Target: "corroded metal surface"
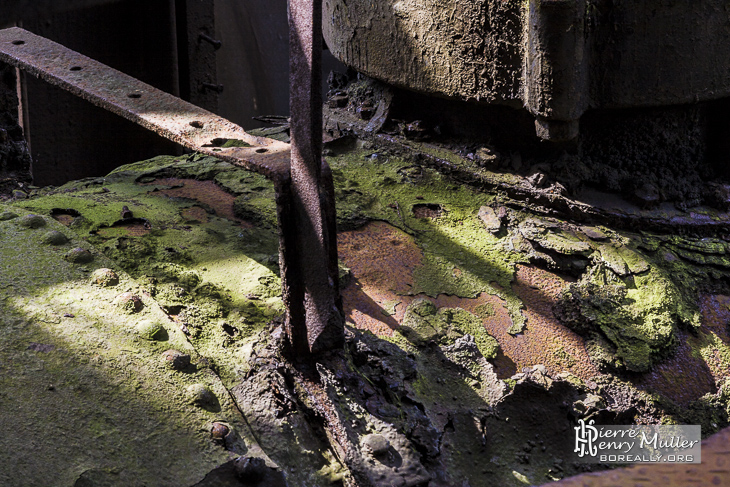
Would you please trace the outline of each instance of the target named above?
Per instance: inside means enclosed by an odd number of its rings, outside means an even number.
[[[437,307],[461,308],[478,315],[480,308],[486,307],[494,311],[491,315],[483,317],[483,323],[488,333],[497,339],[502,350],[494,364],[499,378],[508,378],[525,367],[543,363],[552,375],[566,370],[586,380],[598,373],[588,358],[582,338],[558,322],[552,315],[552,307],[565,281],[553,274],[533,267],[519,266],[513,289],[525,304],[524,313],[530,324],[525,332],[516,336],[507,333],[511,322],[505,303],[497,296],[484,293],[475,298],[466,298],[441,294],[431,299]],[[359,328],[368,330],[379,335],[391,336],[402,324],[406,309],[415,299],[426,296],[409,294],[414,284],[413,271],[423,265],[423,255],[411,236],[385,223],[372,222],[360,229],[339,234],[340,257],[352,272],[352,280],[342,291],[346,317]]]
[[[730,25],[725,0],[706,0],[690,2],[667,2],[612,0],[535,0],[511,2],[501,0],[444,2],[417,0],[371,2],[366,0],[325,0],[324,32],[327,45],[338,58],[359,71],[394,85],[464,100],[526,108],[536,118],[538,135],[550,139],[565,139],[577,135],[578,120],[587,109],[682,104],[721,98],[730,95],[730,79],[725,61],[729,53]]]
[[[56,43],[19,28],[11,28],[0,31],[0,61],[14,65],[97,105],[142,126],[186,147],[242,166],[275,180],[289,178],[289,146],[281,142],[249,135],[240,127],[227,120],[102,64]],[[234,140],[245,147],[219,147],[229,140]]]
[[[344,323],[339,296],[333,189],[331,172],[322,166],[321,26],[322,18],[322,0],[290,0],[289,6],[291,172],[290,207],[292,211],[279,217],[282,227],[289,238],[282,247],[286,255],[280,260],[290,267],[289,278],[283,284],[287,301],[287,329],[293,351],[300,356],[341,347],[344,343]]]
[[[557,487],[618,487],[622,486],[649,487],[723,486],[730,486],[730,428],[727,428],[702,442],[702,464],[642,464],[607,472],[591,473],[581,475],[546,485]]]
[[[343,322],[338,284],[334,200],[331,172],[321,158],[322,132],[320,63],[321,53],[321,0],[302,0],[291,3],[291,37],[292,145],[266,138],[252,136],[231,122],[51,41],[19,28],[0,30],[0,61],[14,65],[97,105],[195,151],[216,157],[259,173],[274,181],[280,240],[280,262],[284,301],[287,311],[287,328],[292,348],[297,355],[304,356],[338,347],[344,343]]]
[[[506,331],[512,324],[505,304],[499,297],[484,293],[475,298],[441,295],[430,299],[438,307],[461,308],[478,315],[481,308],[487,307],[493,311],[482,319],[485,328],[500,344],[501,351],[494,362],[496,374],[504,380],[526,367],[542,364],[553,375],[567,371],[584,380],[590,380],[601,373],[590,360],[583,338],[559,322],[552,312],[561,292],[570,282],[552,272],[529,265],[518,265],[512,290],[524,304],[523,314],[529,323],[523,333],[513,336]],[[358,328],[368,330],[380,336],[391,336],[402,324],[406,308],[417,298],[426,296],[409,294],[414,282],[413,271],[423,265],[423,253],[412,237],[386,223],[373,221],[359,229],[339,233],[340,258],[350,268],[352,276],[342,291],[346,318]],[[646,373],[633,378],[632,382],[639,390],[662,395],[683,406],[706,394],[713,394],[726,374],[721,356],[704,359],[691,352],[702,346],[702,341],[714,337],[728,344],[730,337],[725,325],[730,319],[729,296],[705,295],[699,303],[703,318],[698,333],[678,332],[676,350]]]

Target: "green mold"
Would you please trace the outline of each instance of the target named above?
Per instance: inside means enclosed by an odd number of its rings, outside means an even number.
[[[569,368],[574,366],[576,362],[574,357],[565,351],[565,349],[561,346],[553,350],[553,356],[562,364]]]
[[[446,346],[451,345],[459,338],[467,334],[472,335],[481,354],[487,359],[495,358],[499,347],[498,342],[486,332],[482,320],[474,314],[459,308],[442,308],[437,310],[432,302],[423,298],[418,298],[411,303],[406,310],[402,325],[398,330],[407,340],[417,346],[422,346],[430,342],[434,342]]]
[[[269,191],[265,191],[246,193],[239,196],[235,199],[233,209],[235,216],[259,226],[263,226],[269,228],[276,228],[277,222],[276,207],[272,205],[275,195],[272,187]]]
[[[397,311],[396,307],[403,302],[400,300],[396,299],[394,300],[389,300],[384,302],[382,308],[383,308],[383,312],[386,316],[390,316],[395,315]]]
[[[76,243],[83,238],[103,252],[86,270],[63,261],[59,256],[25,255],[3,247],[0,270],[16,277],[1,282],[1,287],[23,295],[1,319],[9,331],[0,337],[12,346],[0,347],[0,359],[8,348],[21,356],[9,368],[15,372],[33,367],[53,369],[47,376],[60,381],[71,360],[102,366],[105,374],[118,380],[91,401],[104,411],[104,399],[116,394],[171,415],[169,431],[198,431],[193,440],[205,445],[207,457],[219,462],[224,453],[211,449],[202,425],[222,418],[235,422],[235,413],[226,407],[229,387],[249,375],[255,337],[270,319],[282,312],[278,274],[273,189],[263,178],[210,158],[195,156],[187,158],[163,157],[119,168],[105,178],[75,182],[55,190],[42,190],[39,197],[14,203],[15,211],[41,213],[51,226],[72,235],[49,218],[53,209],[72,209],[82,214],[71,225]],[[522,304],[512,290],[515,265],[529,260],[522,252],[504,250],[507,241],[485,232],[476,210],[492,201],[492,197],[454,183],[436,173],[391,154],[362,148],[330,157],[338,195],[338,225],[352,229],[369,220],[383,220],[411,234],[423,253],[423,265],[414,270],[413,294],[450,294],[473,298],[486,291],[503,299],[513,321],[512,334],[524,327]],[[548,226],[530,235],[530,241],[557,253],[594,259],[583,278],[564,294],[566,318],[608,362],[632,370],[646,370],[671,349],[677,326],[698,327],[699,318],[690,288],[708,274],[685,263],[689,256],[708,265],[726,260],[719,242],[697,249],[681,239],[661,240],[645,234],[638,250],[629,243],[635,239],[605,231],[594,244],[575,231]],[[483,321],[495,313],[490,303],[479,306],[473,314],[458,308],[437,309],[429,299],[416,299],[407,310],[403,327],[388,340],[404,351],[397,359],[383,356],[377,360],[401,372],[410,399],[416,398],[434,418],[434,409],[467,398],[459,407],[476,410],[491,407],[479,369],[444,359],[444,351],[466,333],[473,336],[482,356],[494,358],[498,343],[484,330]],[[154,181],[163,177],[210,179],[236,196],[236,214],[258,225],[249,229],[208,212],[207,223],[183,218],[182,211],[200,203],[184,198],[159,197],[159,190],[170,188]],[[271,429],[257,425],[290,464],[315,456],[321,482],[340,482],[347,472],[324,450],[296,436],[269,438],[268,432],[295,431],[297,418],[284,417]],[[135,318],[166,323],[168,342],[144,341],[112,307],[113,296],[122,291],[150,294],[149,304]],[[80,324],[66,337],[73,345],[38,335],[15,336],[32,322],[58,328],[71,320],[58,311],[70,307]],[[213,415],[205,408],[189,408],[187,387],[197,384],[210,389],[224,411]],[[194,364],[185,374],[167,369],[159,354],[171,347],[191,353]],[[145,235],[133,236],[117,225],[123,205],[152,224]],[[120,281],[115,290],[90,285],[89,272],[103,265],[119,271]],[[113,415],[100,415],[83,424],[88,436],[106,443],[106,432],[115,429]],[[707,337],[695,351],[708,361],[720,355],[730,365],[730,353],[719,338]],[[703,410],[712,411],[701,424],[714,421],[718,410],[727,407],[726,395],[701,401]],[[440,216],[419,219],[412,209],[419,203],[440,208]],[[94,381],[75,376],[66,380],[62,387],[82,389]],[[8,401],[3,392],[17,377],[0,374],[0,405]],[[0,222],[0,234],[20,235],[16,221]],[[393,392],[389,409],[405,408],[409,403]],[[121,444],[114,454],[135,458],[134,447]],[[39,304],[41,293],[29,279],[52,293],[51,301]],[[660,253],[669,250],[684,260],[663,262]],[[79,305],[84,293],[91,294],[95,309]],[[46,272],[65,276],[67,284],[60,286]],[[80,357],[61,356],[59,349],[72,348]],[[182,452],[187,444],[175,435],[172,444]],[[388,313],[395,313],[399,299],[384,304]],[[271,392],[271,382],[262,376],[260,390]],[[565,363],[569,358],[560,346],[553,353]],[[457,442],[452,458],[467,458]],[[31,239],[40,239],[43,232],[24,231]],[[172,323],[157,306],[178,318]],[[117,376],[132,367],[141,372]],[[678,276],[691,276],[683,287]],[[179,326],[187,327],[189,344]],[[207,383],[216,373],[221,382]],[[451,154],[433,149],[442,158]],[[422,347],[432,340],[438,347]],[[0,360],[5,373],[8,360]],[[508,379],[513,390],[518,381]]]
[[[101,254],[85,270],[64,260],[64,251],[42,244],[44,232],[21,230],[12,221],[0,222],[3,244],[0,248],[0,363],[0,409],[13,411],[13,425],[4,424],[0,438],[0,485],[15,485],[20,477],[31,485],[59,484],[76,486],[97,476],[97,472],[115,472],[111,480],[116,485],[189,485],[198,482],[210,471],[228,460],[229,454],[200,433],[201,427],[213,419],[211,413],[186,405],[184,397],[185,388],[194,382],[205,381],[221,398],[219,416],[227,417],[244,435],[249,445],[253,445],[240,415],[222,390],[220,383],[203,371],[188,375],[166,370],[158,358],[163,349],[154,341],[140,340],[127,315],[118,312],[112,301],[120,290],[92,285],[89,274],[100,268],[113,269],[124,289],[137,292],[136,283],[115,264]],[[192,348],[181,332],[171,329],[165,346],[192,352]],[[160,322],[168,317],[152,303],[142,311],[143,319]],[[68,233],[59,223],[48,218],[47,226],[56,231]],[[43,431],[44,442],[28,442],[39,430]],[[72,236],[71,246],[84,245],[78,237]],[[26,214],[25,210],[14,208],[18,214]],[[43,459],[34,464],[32,458]]]
[[[490,303],[479,304],[475,309],[475,313],[480,319],[484,320],[488,319],[494,316],[495,314],[494,306]]]
[[[17,202],[15,206],[48,216],[58,209],[76,216],[69,229],[96,247],[139,282],[143,289],[171,314],[177,315],[181,326],[185,327],[196,347],[220,366],[221,376],[232,386],[241,367],[236,362],[236,351],[247,333],[258,331],[271,319],[283,311],[280,280],[278,276],[278,237],[272,226],[261,225],[245,229],[234,222],[208,213],[207,222],[191,222],[183,216],[184,210],[200,204],[192,199],[163,196],[159,190],[170,189],[159,178],[213,180],[225,190],[235,195],[262,195],[249,201],[248,211],[251,215],[259,214],[258,221],[276,222],[272,185],[262,177],[213,158],[194,155],[189,157],[163,156],[118,168],[105,177],[87,181],[74,181],[55,189],[44,189],[37,198]],[[140,234],[131,233],[123,226],[117,226],[126,205],[135,217],[148,222],[148,228]],[[224,318],[237,333],[229,335],[217,324]]]
[[[5,211],[0,212],[0,221],[6,221],[14,219],[18,217],[18,214],[11,211],[9,211],[5,210]]]
[[[41,215],[28,214],[23,216],[18,219],[18,224],[22,227],[31,229],[35,229],[40,228],[46,226],[46,221]]]
[[[550,250],[566,255],[583,255],[591,252],[591,245],[587,242],[578,237],[575,233],[556,228],[542,220],[528,217],[519,226],[519,230],[522,235],[529,240],[538,243],[542,248]]]
[[[599,251],[602,259],[606,266],[619,276],[625,276],[631,274],[636,274],[645,272],[650,269],[650,264],[636,252],[622,245],[616,245],[604,244],[599,246]]]
[[[115,271],[111,269],[107,268],[99,268],[92,273],[90,277],[90,282],[99,286],[104,287],[109,287],[116,286],[119,282],[119,277]]]
[[[142,320],[137,324],[135,328],[139,336],[147,340],[160,341],[167,339],[168,335],[166,330],[159,322],[152,320]]]
[[[718,335],[712,332],[702,331],[699,335],[699,339],[693,347],[693,355],[702,359],[709,363],[718,362],[721,367],[726,370],[730,370],[730,346],[723,341]]]
[[[689,301],[679,288],[658,269],[652,268],[641,274],[622,280],[610,267],[599,264],[589,269],[579,283],[572,284],[563,291],[558,311],[561,321],[583,335],[599,334],[606,340],[594,335],[589,349],[599,363],[613,362],[635,372],[645,372],[673,347],[678,326],[700,327],[700,316],[695,304]],[[617,361],[610,360],[614,354]]]
[[[198,383],[187,386],[186,390],[186,395],[187,399],[190,403],[205,409],[214,407],[217,403],[217,399],[215,395],[207,385],[201,383]]]
[[[220,146],[221,148],[238,147],[253,147],[248,143],[242,140],[236,139],[226,139]]]
[[[67,236],[63,233],[59,231],[55,230],[51,230],[44,235],[42,240],[44,244],[58,246],[66,244],[69,240]]]
[[[413,270],[414,285],[409,294],[423,294],[433,297],[443,293],[472,299],[483,292],[499,296],[504,301],[513,324],[510,333],[519,333],[524,327],[525,319],[521,312],[522,304],[511,289],[516,263],[525,260],[520,254],[503,252],[500,240],[486,231],[477,214],[480,207],[489,203],[493,197],[463,185],[456,184],[433,170],[416,165],[386,152],[378,153],[353,143],[349,151],[328,157],[338,194],[338,226],[347,229],[369,220],[383,220],[412,235],[423,252],[422,265]],[[427,203],[442,209],[439,218],[418,218],[413,212],[413,207]]]

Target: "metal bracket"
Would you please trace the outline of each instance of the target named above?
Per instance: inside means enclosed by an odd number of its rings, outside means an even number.
[[[316,158],[317,171],[322,175],[311,180],[313,185],[292,184],[290,144],[248,134],[240,126],[56,43],[19,28],[0,29],[0,61],[13,65],[192,150],[212,156],[261,174],[273,181],[275,186],[280,246],[280,264],[284,301],[287,311],[287,333],[291,349],[301,357],[339,347],[343,341],[343,322],[338,287],[337,256],[334,223],[334,194],[331,172],[321,157]],[[303,203],[314,199],[322,204],[314,220]],[[312,288],[323,284],[321,278],[312,284],[309,277],[312,272],[325,280],[325,290]],[[236,139],[242,147],[221,147],[222,141]],[[318,131],[321,145],[321,115],[319,125],[310,129],[312,136]],[[324,267],[324,274],[312,268],[312,261]]]

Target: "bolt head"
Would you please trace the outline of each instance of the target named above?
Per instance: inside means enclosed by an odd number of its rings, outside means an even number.
[[[214,422],[211,429],[211,435],[213,439],[218,440],[222,440],[231,432],[228,426],[222,423]]]

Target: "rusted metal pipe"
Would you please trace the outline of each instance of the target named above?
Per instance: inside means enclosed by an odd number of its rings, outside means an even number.
[[[289,0],[290,49],[290,108],[291,164],[290,213],[284,216],[288,221],[282,223],[282,232],[292,232],[285,235],[287,256],[281,260],[287,262],[290,279],[284,283],[287,306],[286,330],[292,351],[300,356],[318,353],[340,347],[344,342],[343,326],[344,322],[338,290],[337,259],[334,220],[334,204],[331,177],[328,167],[323,170],[322,149],[321,39],[322,0]]]

